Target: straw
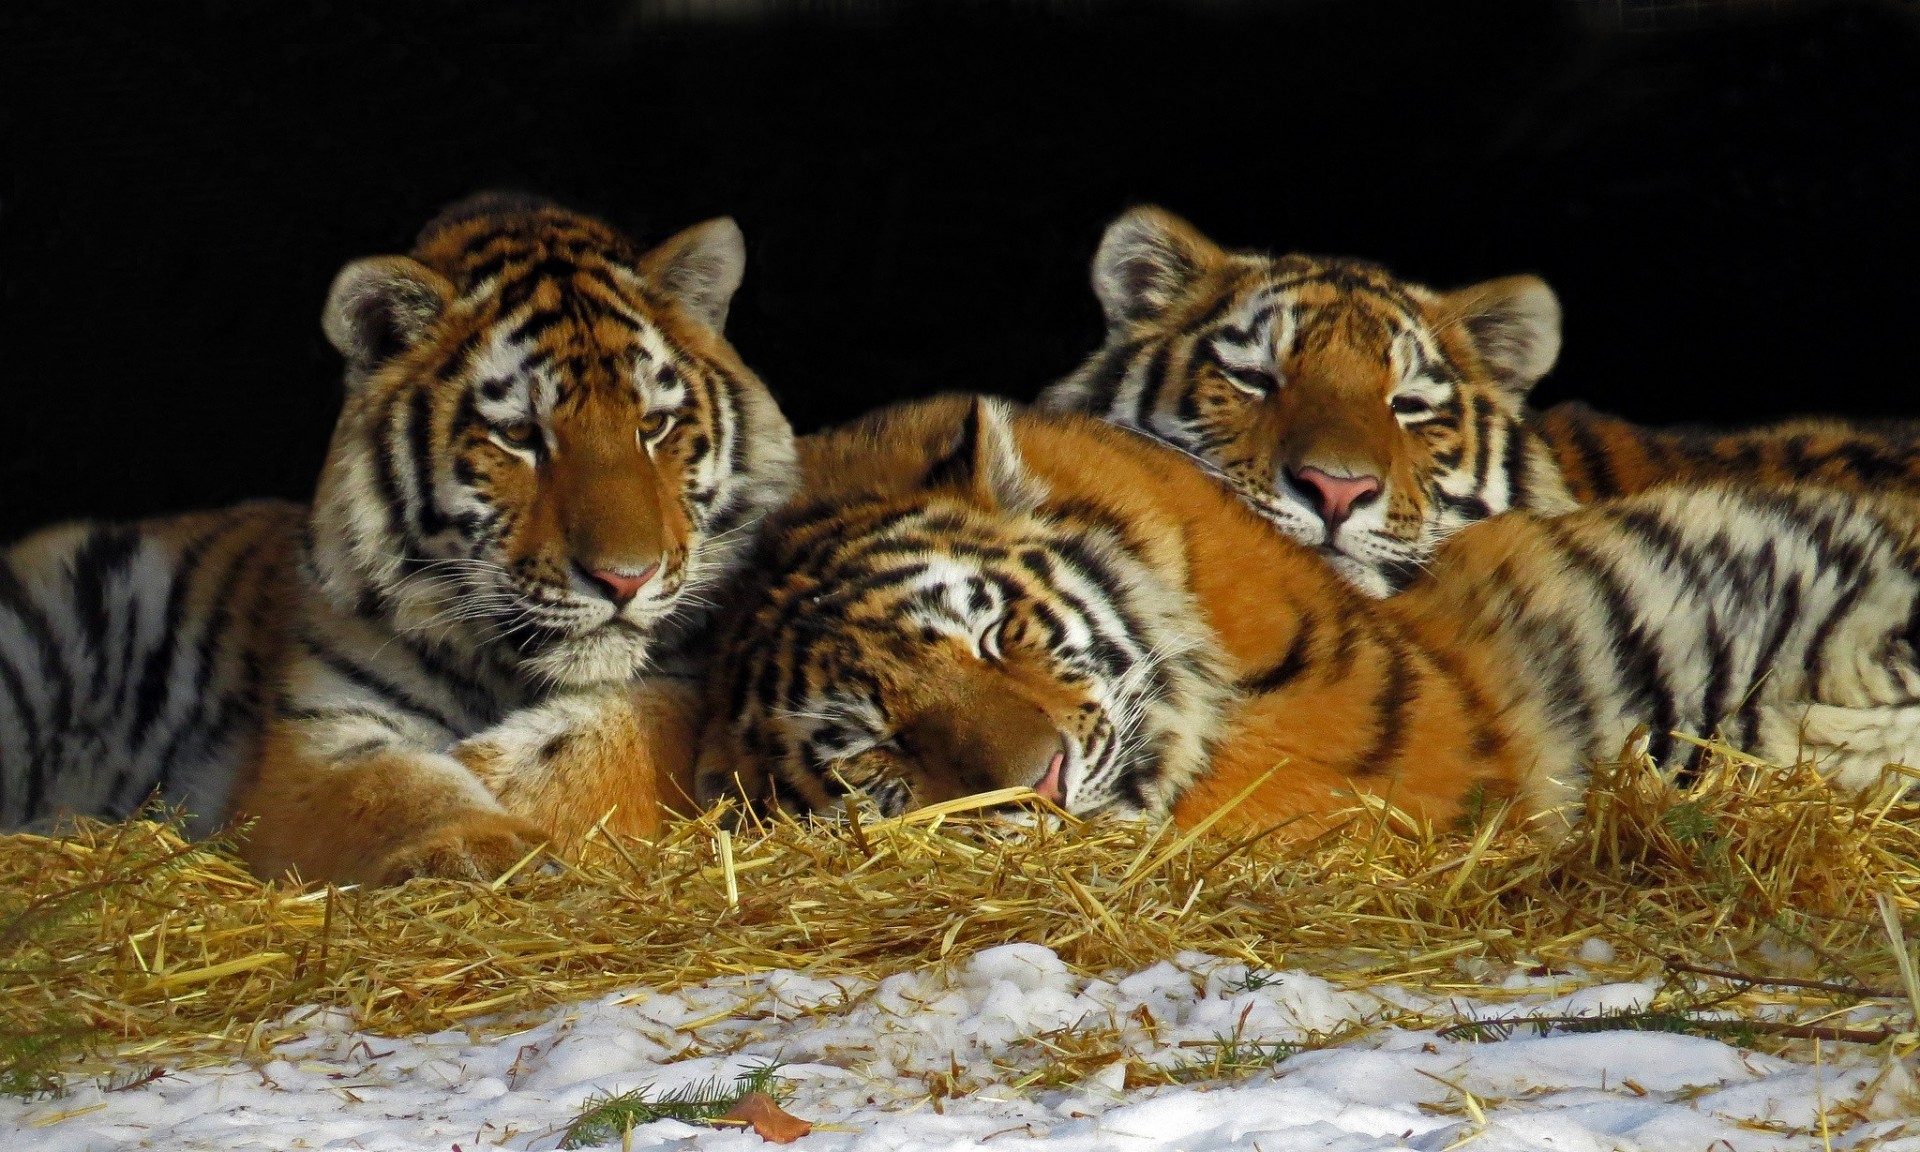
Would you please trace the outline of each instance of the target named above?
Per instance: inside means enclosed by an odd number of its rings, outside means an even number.
[[[1071,820],[1025,788],[879,821],[748,818],[723,810],[673,825],[652,843],[597,830],[564,869],[521,867],[501,885],[422,880],[383,890],[261,884],[224,848],[190,845],[167,822],[81,823],[65,836],[0,836],[0,1035],[77,1025],[100,1041],[65,1067],[87,1075],[256,1055],[303,1033],[314,1008],[345,1009],[374,1034],[509,1030],[552,1006],[639,984],[663,989],[779,967],[874,979],[1018,940],[1046,945],[1084,973],[1130,970],[1194,949],[1266,968],[1300,968],[1353,984],[1392,982],[1497,999],[1497,974],[1519,964],[1547,972],[1582,965],[1601,979],[1668,977],[1671,1007],[1701,1002],[1745,1019],[1814,1022],[1866,991],[1910,988],[1906,948],[1920,903],[1920,805],[1894,792],[1841,796],[1808,765],[1773,768],[1713,744],[1694,789],[1679,795],[1642,758],[1597,765],[1583,823],[1557,840],[1490,820],[1467,830],[1426,828],[1378,801],[1360,802],[1310,842],[1197,828],[1177,836],[1144,821]],[[1580,961],[1582,944],[1599,935],[1618,949],[1612,965]],[[1020,823],[983,811],[998,803],[1031,813]],[[1805,1042],[1792,1032],[1755,1041],[1776,1047]],[[1799,979],[1801,986],[1766,986],[1766,975]]]

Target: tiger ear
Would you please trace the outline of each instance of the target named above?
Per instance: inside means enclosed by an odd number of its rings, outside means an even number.
[[[385,363],[417,344],[443,312],[454,294],[451,284],[439,274],[408,257],[390,256],[357,260],[345,266],[333,281],[322,315],[322,328],[330,342],[346,358],[348,384],[358,384]]]
[[[638,265],[643,276],[666,293],[690,315],[716,333],[723,329],[731,301],[742,280],[746,258],[744,236],[733,218],[723,217],[693,225],[670,238],[643,257]]]
[[[1226,254],[1193,226],[1169,212],[1153,206],[1140,206],[1124,214],[1107,227],[1093,261],[1092,283],[1110,326],[1117,327],[1165,312],[1203,275]]]
[[[1562,310],[1556,295],[1542,279],[1528,274],[1488,281],[1452,292],[1442,301],[1443,312],[1462,327],[1502,388],[1517,398],[1524,397],[1555,364],[1561,347]]]
[[[1012,424],[1012,405],[1003,399],[980,396],[971,400],[961,426],[946,452],[936,460],[925,475],[926,488],[964,491],[982,506],[1014,512],[1028,512],[1046,499],[1047,487],[1029,471],[1020,455]]]

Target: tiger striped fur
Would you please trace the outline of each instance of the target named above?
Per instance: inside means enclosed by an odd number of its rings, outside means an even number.
[[[1536,414],[1526,407],[1526,395],[1557,359],[1561,341],[1559,301],[1541,279],[1519,275],[1440,294],[1363,261],[1223,250],[1183,220],[1151,207],[1128,212],[1109,226],[1095,258],[1092,280],[1109,322],[1106,343],[1076,371],[1041,394],[1041,407],[1093,413],[1186,450],[1230,479],[1281,532],[1316,548],[1370,595],[1385,595],[1411,580],[1446,535],[1511,507],[1551,515],[1587,501],[1674,481],[1736,480],[1780,484],[1811,479],[1856,490],[1920,482],[1920,429],[1807,420],[1731,432],[1648,429],[1567,404]]]
[[[1734,431],[1700,427],[1646,427],[1594,411],[1584,404],[1566,401],[1529,417],[1527,430],[1542,441],[1574,498],[1585,503],[1640,492],[1661,484],[1740,480],[1776,487],[1802,483],[1869,493],[1887,488],[1920,493],[1920,424],[1896,421],[1865,422],[1811,416]]]
[[[1637,728],[1652,731],[1651,752],[1670,773],[1687,771],[1694,747],[1667,734],[1725,729],[1758,755],[1793,757],[1805,742],[1851,785],[1876,779],[1883,764],[1920,754],[1920,505],[1897,497],[1853,497],[1822,491],[1665,490],[1549,520],[1509,514],[1455,535],[1416,585],[1390,600],[1367,599],[1311,549],[1271,531],[1231,487],[1166,446],[1080,414],[1016,413],[999,401],[951,397],[899,407],[800,442],[804,495],[774,517],[718,649],[697,786],[703,799],[738,791],[757,803],[829,811],[857,791],[889,813],[963,794],[1028,784],[1071,811],[1166,811],[1188,826],[1258,782],[1231,820],[1259,828],[1294,819],[1302,832],[1364,790],[1439,821],[1459,816],[1470,802],[1514,802],[1515,817],[1570,818],[1591,759],[1616,754]]]
[[[306,510],[296,505],[262,502],[221,511],[127,524],[81,523],[46,529],[12,546],[0,558],[0,827],[44,826],[58,812],[85,813],[116,819],[131,815],[156,790],[192,814],[191,831],[205,835],[222,814],[233,778],[256,757],[264,706],[284,647],[286,610],[300,590],[295,568]]]
[[[729,219],[699,224],[644,255],[610,227],[541,200],[488,194],[452,208],[424,229],[411,256],[357,260],[336,278],[322,321],[347,362],[345,404],[296,551],[260,549],[254,559],[283,589],[261,631],[265,651],[285,646],[273,674],[255,683],[259,753],[228,765],[192,800],[205,811],[252,821],[242,852],[263,876],[294,869],[309,879],[392,881],[418,874],[495,875],[545,842],[563,846],[618,804],[616,827],[646,832],[690,786],[693,694],[672,669],[718,583],[745,557],[756,521],[786,496],[793,473],[792,433],[768,392],[719,334],[745,258],[738,230]],[[114,666],[97,643],[79,642],[65,674],[71,682],[113,678]],[[52,780],[92,771],[87,763],[32,761],[22,773]],[[116,791],[129,796],[164,779],[144,761]],[[153,641],[177,646],[195,636],[190,626]],[[155,524],[141,530],[164,540],[187,529]]]

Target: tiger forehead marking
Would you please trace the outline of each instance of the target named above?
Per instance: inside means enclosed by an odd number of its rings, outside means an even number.
[[[588,684],[628,678],[699,618],[700,592],[738,562],[746,528],[783,495],[791,479],[791,434],[766,391],[719,334],[744,259],[737,228],[725,220],[695,226],[645,254],[609,226],[550,204],[492,196],[455,209],[426,227],[411,257],[361,261],[341,273],[328,328],[349,359],[349,410],[335,441],[341,465],[323,476],[319,512],[346,526],[349,546],[322,532],[316,561],[330,584],[417,629],[435,630],[532,683]]]
[[[1523,396],[1557,351],[1557,305],[1540,281],[1518,277],[1444,296],[1397,279],[1384,269],[1362,261],[1223,251],[1182,221],[1153,208],[1122,216],[1109,230],[1096,259],[1094,280],[1109,320],[1108,341],[1076,373],[1043,393],[1041,406],[1086,411],[1166,441],[1224,475],[1281,532],[1319,549],[1351,582],[1382,596],[1417,572],[1439,539],[1453,529],[1520,503],[1533,470],[1518,459],[1529,442],[1521,430]]]

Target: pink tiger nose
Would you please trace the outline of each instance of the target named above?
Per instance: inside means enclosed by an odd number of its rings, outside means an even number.
[[[1052,756],[1045,773],[1033,786],[1035,792],[1053,804],[1064,807],[1065,802],[1064,769],[1066,756],[1064,751],[1055,751]]]
[[[658,571],[659,565],[656,563],[638,571],[609,569],[592,569],[588,573],[593,582],[599,585],[616,604],[623,605],[631,601]]]
[[[1316,467],[1309,466],[1290,472],[1290,480],[1314,498],[1320,516],[1330,529],[1337,527],[1350,516],[1354,508],[1376,498],[1381,488],[1380,480],[1372,476],[1343,477],[1334,475]]]

